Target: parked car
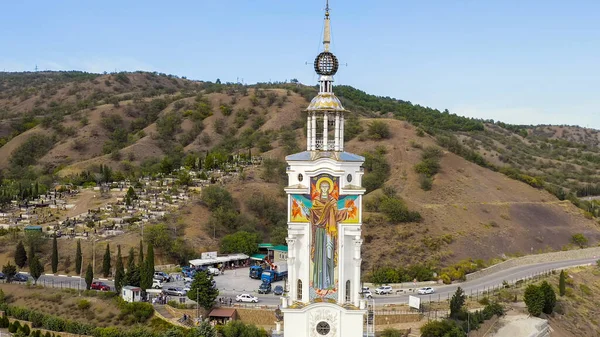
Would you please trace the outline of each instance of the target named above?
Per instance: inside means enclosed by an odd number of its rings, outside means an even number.
[[[0,274],[0,279],[5,279],[6,278],[5,273],[4,275],[1,271]]]
[[[364,290],[361,292],[361,296],[362,294],[363,298],[366,298],[371,299],[373,297],[371,291],[369,290]]]
[[[162,288],[164,289],[162,290],[164,294],[172,296],[183,296],[185,295],[185,291],[181,288],[170,287],[166,288]]]
[[[94,290],[106,291],[110,291],[110,286],[102,282],[97,281],[93,281],[90,287],[90,288]]]
[[[208,270],[208,273],[213,275],[216,276],[221,274],[221,271],[217,268],[212,267],[208,267],[207,272]]]
[[[273,290],[273,294],[278,296],[283,295],[284,291],[283,287],[281,285],[277,285]]]
[[[249,294],[241,294],[236,296],[236,301],[239,302],[247,302],[256,303],[258,302],[258,298]]]
[[[263,283],[259,286],[258,293],[261,294],[267,294],[271,292],[272,288],[270,283]]]
[[[153,279],[152,288],[157,289],[158,289],[162,288],[163,284],[161,283],[163,282],[157,279]]]
[[[434,293],[434,289],[430,287],[423,287],[425,288],[421,288],[418,290],[418,294],[430,294]]]
[[[28,276],[25,275],[20,273],[17,273],[13,278],[12,280],[18,282],[27,282],[28,280]]]
[[[156,273],[155,271],[153,278],[165,282],[169,282],[171,281],[171,277],[167,274],[165,272],[157,271]]]
[[[375,293],[379,295],[387,294],[391,294],[392,292],[392,287],[390,286],[381,286],[376,289],[375,288]]]

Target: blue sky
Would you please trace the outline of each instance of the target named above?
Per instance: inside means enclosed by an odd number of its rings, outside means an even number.
[[[440,0],[418,1],[378,0],[331,0],[333,51],[344,65],[336,77],[336,83],[352,85],[369,93],[397,98],[463,115],[527,124],[575,124],[600,129],[600,24],[597,19],[600,11],[600,1],[510,0]],[[282,0],[174,1],[79,1],[28,1],[4,1],[0,23],[0,70],[13,71],[33,70],[37,64],[40,69],[61,70],[81,70],[93,72],[147,70],[185,76],[191,79],[254,82],[296,78],[306,84],[315,84],[317,79],[310,64],[320,48],[324,0],[286,1]]]

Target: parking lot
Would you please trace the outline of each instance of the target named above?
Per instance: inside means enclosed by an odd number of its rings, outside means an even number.
[[[244,293],[248,293],[259,298],[259,304],[268,305],[276,305],[280,303],[279,296],[275,296],[272,292],[268,294],[258,294],[258,289],[261,283],[261,280],[249,278],[249,267],[242,267],[244,268],[230,269],[225,270],[223,274],[214,277],[219,293],[219,297],[222,297],[228,304],[231,297],[233,302],[235,302],[235,296]],[[163,283],[163,287],[184,287],[184,280]],[[285,290],[285,285],[284,281],[272,282],[273,289],[277,285],[281,285]],[[186,299],[186,303],[190,303],[190,299]]]

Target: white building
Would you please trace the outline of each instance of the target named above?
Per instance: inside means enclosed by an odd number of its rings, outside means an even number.
[[[365,302],[360,297],[362,197],[365,191],[361,184],[363,173],[361,166],[365,158],[344,151],[344,122],[346,111],[332,90],[333,77],[339,66],[337,58],[329,51],[330,37],[329,7],[327,6],[325,15],[324,50],[314,61],[315,70],[320,76],[319,80],[320,90],[307,109],[307,138],[306,151],[287,156],[289,185],[284,189],[288,195],[288,273],[289,295],[282,299],[284,337],[356,337],[364,335]]]
[[[122,289],[121,293],[121,297],[122,297],[124,301],[132,303],[133,302],[140,302],[141,300],[141,294],[142,290],[140,287],[128,286],[124,286]]]

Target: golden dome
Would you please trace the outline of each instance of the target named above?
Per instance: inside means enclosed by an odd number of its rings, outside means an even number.
[[[339,99],[332,93],[320,93],[314,97],[306,110],[309,111],[320,111],[318,110],[327,111],[346,111],[342,105]]]

